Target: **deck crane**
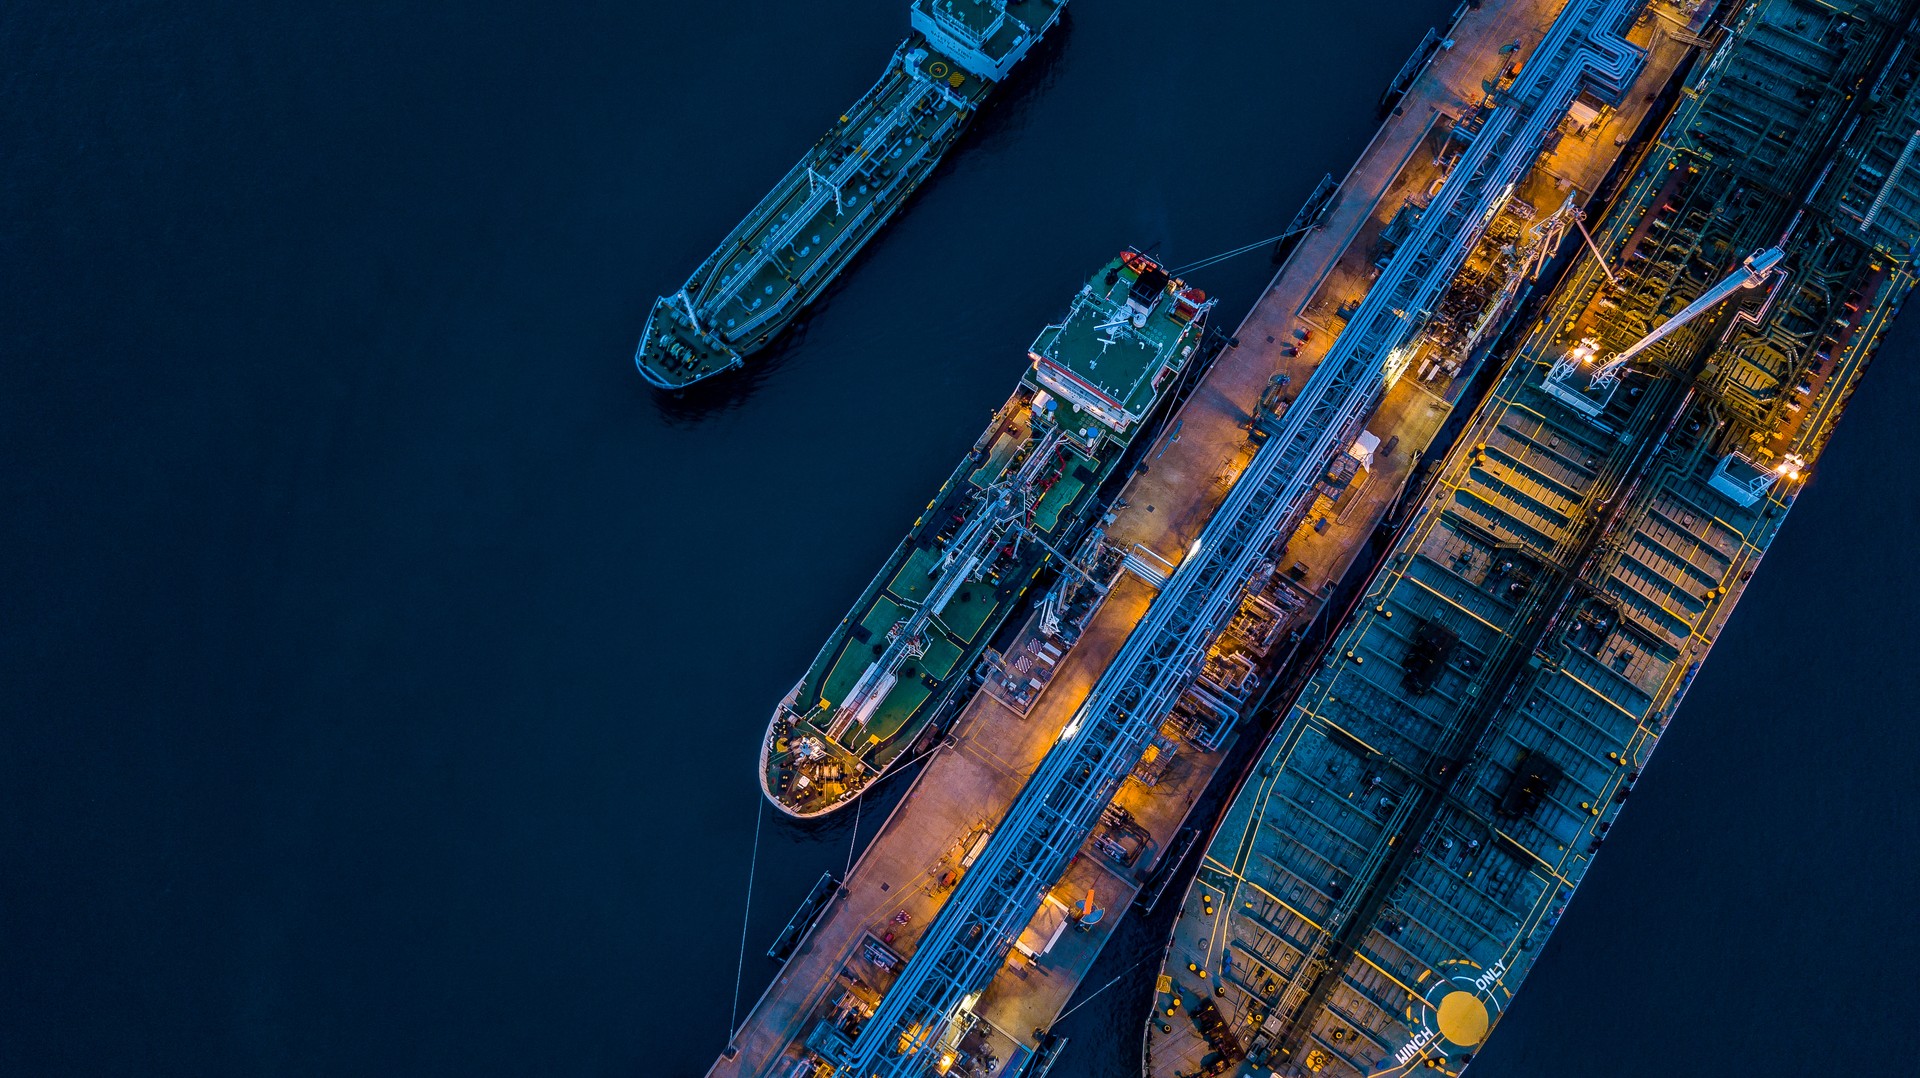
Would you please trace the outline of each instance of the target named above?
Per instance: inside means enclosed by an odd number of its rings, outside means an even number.
[[[1747,257],[1740,265],[1670,319],[1618,354],[1593,367],[1589,389],[1596,391],[1606,390],[1614,384],[1619,373],[1631,359],[1739,291],[1759,286],[1776,271],[1784,257],[1783,248],[1776,246],[1757,251]],[[1590,337],[1582,340],[1557,361],[1549,378],[1563,383],[1576,371],[1593,363],[1599,353],[1599,343]]]

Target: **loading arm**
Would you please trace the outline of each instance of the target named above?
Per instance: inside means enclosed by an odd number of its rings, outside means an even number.
[[[1772,247],[1754,252],[1738,267],[1670,319],[1624,350],[1592,369],[1592,386],[1598,389],[1612,384],[1620,372],[1634,357],[1739,291],[1756,287],[1765,282],[1778,268],[1785,255],[1781,247]],[[1561,365],[1569,369],[1592,362],[1598,353],[1598,344],[1590,338],[1579,343],[1562,358]]]

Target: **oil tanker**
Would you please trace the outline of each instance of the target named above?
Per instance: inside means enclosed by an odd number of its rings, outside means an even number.
[[[947,697],[967,678],[993,635],[1044,568],[1058,569],[1067,582],[1104,586],[1089,573],[1099,541],[1088,533],[1102,509],[1101,488],[1201,351],[1205,322],[1214,301],[1138,251],[1127,251],[1102,267],[1080,291],[1062,321],[1045,328],[1029,348],[1029,367],[1005,403],[826,642],[793,691],[777,706],[760,751],[762,791],[780,810],[794,817],[818,817],[849,803],[903,758]]]
[[[1594,229],[1596,253],[1564,278],[1431,482],[1269,738],[1215,830],[1173,930],[1145,1032],[1146,1075],[1366,1076],[1461,1072],[1486,1040],[1534,965],[1795,500],[1883,334],[1915,281],[1913,254],[1920,235],[1920,104],[1915,5],[1897,0],[1764,0],[1739,8],[1692,72],[1675,112]]]
[[[678,291],[655,301],[634,358],[642,377],[660,389],[677,390],[737,368],[776,337],[835,278],[933,170],[989,94],[1058,20],[1067,0],[913,0],[910,36],[899,46],[880,80],[848,110],[697,268]]]

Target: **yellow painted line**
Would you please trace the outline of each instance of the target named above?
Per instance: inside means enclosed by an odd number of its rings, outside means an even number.
[[[1574,674],[1563,666],[1559,671],[1561,675],[1571,680],[1604,701],[1637,724],[1641,721],[1641,717],[1621,706],[1608,695],[1599,691]]]
[[[1420,994],[1385,968],[1374,962],[1362,952],[1357,950],[1353,952],[1362,962],[1378,971],[1381,975],[1415,998],[1419,998]]]
[[[1558,870],[1551,864],[1502,829],[1494,828],[1495,832],[1514,846],[1531,857],[1556,880],[1560,878]]]
[[[1310,712],[1312,719],[1350,739],[1355,743],[1365,748],[1368,752],[1384,756],[1386,754],[1350,731],[1340,724],[1325,717],[1316,712]]]
[[[1428,592],[1446,603],[1501,635],[1507,635],[1507,630],[1489,621],[1470,610],[1460,605],[1458,601],[1442,593],[1418,578],[1408,573],[1403,579]]]
[[[1297,917],[1315,931],[1326,932],[1326,928],[1285,900],[1269,891],[1256,882],[1223,866],[1218,866],[1221,872],[1285,909]],[[1236,915],[1240,915],[1239,910],[1235,910]],[[1213,862],[1217,867],[1219,862]]]

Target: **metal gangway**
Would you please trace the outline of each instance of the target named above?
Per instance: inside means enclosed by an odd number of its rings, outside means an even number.
[[[1623,36],[1644,0],[1569,0],[1514,86],[1497,100],[1446,181],[1283,418],[1281,428],[1263,446],[1040,765],[852,1044],[819,1045],[844,1076],[917,1076],[934,1064],[930,1047],[951,1044],[1021,929],[1028,923],[1169,710],[1199,672],[1206,649],[1232,616],[1256,564],[1290,533],[1309,501],[1319,468],[1344,446],[1358,423],[1404,370],[1415,338],[1474,243],[1582,88],[1620,101],[1642,58]]]

